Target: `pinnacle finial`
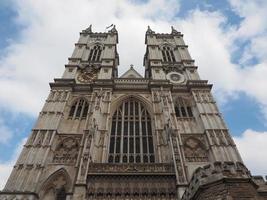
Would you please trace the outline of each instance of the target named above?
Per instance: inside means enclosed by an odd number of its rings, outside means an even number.
[[[148,24],[148,27],[146,33],[147,34],[152,34],[156,32],[153,31],[152,30]]]
[[[132,64],[131,63],[130,68],[133,69],[134,65]]]
[[[179,33],[172,25],[171,28],[171,34],[178,34]]]
[[[92,33],[92,24],[88,25],[90,26],[85,30],[85,32],[90,33]]]
[[[112,27],[112,29],[107,32],[112,33],[117,33],[116,27],[113,23],[112,25],[107,28]]]

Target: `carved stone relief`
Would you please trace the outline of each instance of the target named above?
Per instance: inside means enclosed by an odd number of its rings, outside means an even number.
[[[53,158],[53,163],[60,163],[75,164],[76,160],[78,156],[79,149],[79,145],[81,138],[81,136],[60,136],[59,138],[59,142],[55,150]]]
[[[201,134],[201,136],[188,136],[184,135],[182,137],[184,148],[184,152],[185,158],[187,162],[207,162],[208,160],[207,152],[206,148],[204,144],[204,138]]]

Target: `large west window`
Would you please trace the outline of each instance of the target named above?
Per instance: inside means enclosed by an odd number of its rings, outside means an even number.
[[[134,99],[130,99],[123,102],[118,108],[113,115],[112,120],[110,138],[109,153],[108,162],[113,163],[150,163],[155,162],[154,150],[152,132],[151,122],[151,118],[147,110],[142,103]]]

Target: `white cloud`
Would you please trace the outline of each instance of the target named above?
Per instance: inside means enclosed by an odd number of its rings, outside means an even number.
[[[235,142],[244,162],[253,175],[267,175],[266,167],[267,165],[267,161],[266,157],[267,147],[266,143],[267,139],[267,132],[259,132],[252,130],[248,129],[239,137],[234,137]]]
[[[25,138],[20,141],[11,158],[11,159],[5,162],[0,162],[0,189],[1,191],[4,187],[7,181],[8,177],[9,177],[17,159],[26,141],[26,138]]]
[[[119,51],[121,63],[120,67],[124,72],[131,63],[139,67],[137,68],[143,70],[142,61],[145,50],[144,39],[146,28],[148,24],[152,25],[156,24],[163,30],[170,29],[170,25],[167,21],[175,15],[179,8],[179,3],[175,0],[155,0],[142,4],[134,4],[129,1],[122,1],[112,0],[108,1],[100,0],[89,1],[85,0],[73,1],[58,1],[50,0],[44,1],[22,0],[13,0],[18,13],[17,22],[25,27],[20,37],[19,41],[12,41],[8,47],[6,56],[0,60],[0,92],[6,95],[1,95],[0,100],[1,105],[10,109],[18,113],[18,111],[34,115],[39,112],[42,105],[49,91],[48,81],[53,81],[53,77],[59,77],[63,72],[67,59],[71,54],[74,48],[74,44],[78,39],[78,32],[86,28],[89,24],[93,24],[94,31],[105,31],[105,27],[112,23],[117,25],[119,32]]]
[[[189,47],[190,52],[198,65],[201,77],[208,80],[215,85],[215,91],[220,103],[236,96],[239,92],[244,92],[255,99],[266,111],[267,93],[266,89],[267,79],[263,76],[267,73],[266,56],[267,48],[264,44],[265,40],[261,34],[266,26],[263,20],[254,22],[258,16],[263,19],[265,15],[262,8],[267,7],[267,3],[263,4],[261,0],[250,3],[245,0],[229,0],[233,8],[244,20],[239,27],[226,25],[228,19],[219,12],[209,12],[194,10],[184,19],[180,19],[175,16],[179,10],[179,2],[172,0],[156,0],[140,4],[129,1],[104,0],[96,1],[81,0],[77,1],[52,1],[14,0],[18,14],[17,22],[25,26],[19,41],[13,41],[8,48],[7,55],[0,60],[0,93],[5,94],[0,97],[0,104],[13,110],[35,115],[39,112],[49,90],[48,81],[53,81],[53,77],[60,77],[64,69],[64,65],[71,54],[75,43],[78,39],[78,32],[92,24],[95,31],[104,31],[104,28],[110,24],[115,23],[119,32],[119,43],[118,48],[120,59],[119,69],[122,74],[130,64],[134,64],[138,71],[144,72],[142,62],[145,51],[144,39],[146,29],[148,24],[158,32],[169,32],[170,26],[175,24],[185,35],[185,40]],[[233,52],[236,40],[251,40],[251,46],[244,51],[243,60],[256,56],[261,58],[259,64],[248,68],[244,68],[231,62],[231,56]],[[253,33],[247,33],[254,26]],[[261,11],[256,12],[256,8]]]

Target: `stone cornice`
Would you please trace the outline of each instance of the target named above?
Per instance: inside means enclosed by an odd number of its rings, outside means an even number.
[[[207,80],[188,80],[186,84],[177,85],[173,84],[171,84],[169,80],[157,80],[142,78],[116,78],[112,79],[99,79],[92,81],[94,82],[84,84],[80,83],[77,83],[75,79],[54,79],[55,81],[54,83],[50,83],[50,87],[53,88],[63,88],[61,87],[68,88],[72,88],[73,91],[90,91],[94,88],[102,87],[111,88],[115,90],[150,90],[153,88],[167,88],[173,91],[178,92],[189,92],[190,90],[199,89],[206,89],[210,90],[213,86],[211,84],[207,84]]]

